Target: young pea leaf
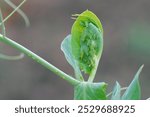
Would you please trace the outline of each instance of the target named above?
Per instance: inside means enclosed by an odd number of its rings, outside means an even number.
[[[120,100],[121,91],[121,87],[119,83],[117,81],[116,84],[113,90],[111,100]]]
[[[134,77],[133,81],[131,83],[125,92],[122,97],[122,100],[139,100],[141,97],[141,91],[139,81],[139,76],[141,72],[144,65],[142,65],[139,69],[135,76]]]
[[[71,35],[68,35],[63,41],[61,44],[61,49],[63,52],[69,64],[73,67],[75,74],[76,78],[80,80],[81,81],[83,81],[83,78],[80,70],[75,59],[74,58],[72,53],[71,42]]]
[[[71,35],[72,35],[71,41],[72,53],[78,64],[80,68],[84,73],[89,74],[90,78],[89,76],[90,81],[93,81],[97,68],[101,55],[103,48],[103,29],[101,24],[99,20],[95,14],[90,11],[86,10],[86,11],[82,13],[79,15],[78,16],[75,22],[72,27]]]
[[[81,83],[75,86],[74,91],[74,99],[79,100],[106,100],[106,89],[107,85],[103,82],[99,83],[93,83],[85,82],[81,82]]]

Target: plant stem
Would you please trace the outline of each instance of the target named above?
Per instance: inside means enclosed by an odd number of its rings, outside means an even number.
[[[0,41],[4,42],[4,43],[9,45],[15,48],[25,54],[31,58],[35,61],[42,65],[56,74],[62,78],[70,83],[70,84],[75,85],[79,84],[80,82],[72,77],[68,75],[51,64],[42,58],[31,51],[23,46],[12,40],[6,37],[2,37],[4,36],[0,34]]]

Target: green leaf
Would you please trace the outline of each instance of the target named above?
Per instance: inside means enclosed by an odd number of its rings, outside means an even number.
[[[90,76],[90,81],[93,81],[93,79],[95,75],[100,58],[102,53],[103,47],[103,29],[101,24],[98,18],[95,14],[90,11],[86,10],[86,11],[82,13],[79,15],[78,16],[74,24],[73,24],[71,33],[72,37],[71,41],[72,53],[77,62],[79,66],[82,71]]]
[[[141,91],[139,81],[139,76],[142,70],[144,65],[142,65],[139,69],[135,76],[133,80],[125,92],[122,97],[122,100],[139,100],[141,97]]]
[[[74,91],[74,99],[79,100],[106,100],[106,87],[107,87],[106,83],[103,82],[99,83],[93,83],[85,82],[81,82],[81,83],[75,86]]]
[[[63,41],[61,44],[61,49],[63,52],[66,58],[66,59],[68,62],[73,68],[77,79],[80,79],[78,80],[83,81],[83,78],[80,70],[78,66],[76,61],[73,56],[71,46],[71,35],[68,35]]]
[[[111,100],[120,100],[121,91],[121,87],[119,83],[117,81],[116,84],[113,90]]]

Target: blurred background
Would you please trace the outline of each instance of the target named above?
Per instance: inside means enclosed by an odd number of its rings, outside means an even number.
[[[107,92],[109,93],[112,89],[116,81],[120,82],[123,88],[124,87],[128,86],[132,80],[139,67],[143,64],[145,65],[143,70],[140,76],[140,82],[142,90],[142,99],[147,99],[150,95],[150,25],[150,17],[149,13],[150,9],[150,0],[126,0],[122,1],[118,0],[99,0],[95,1],[91,0],[27,0],[27,2],[22,6],[22,10],[26,13],[30,20],[31,25],[27,28],[25,27],[24,22],[20,15],[15,14],[7,21],[6,26],[7,36],[28,48],[68,74],[73,75],[73,71],[72,69],[65,59],[64,55],[60,49],[60,45],[63,40],[70,32],[74,20],[71,19],[71,15],[77,13],[81,13],[87,9],[93,11],[100,19],[103,25],[104,31],[104,49],[103,53],[96,76],[95,82],[103,81],[109,84]],[[0,99],[51,99],[49,100],[58,99],[73,99],[73,87],[59,77],[53,73],[26,56],[23,60],[15,61],[10,61],[0,60]],[[11,55],[17,55],[19,52],[12,48],[4,44],[0,43],[0,51],[6,54]],[[13,10],[3,1],[5,0],[0,0],[0,6],[5,17]],[[20,3],[20,0],[12,0],[16,5]]]

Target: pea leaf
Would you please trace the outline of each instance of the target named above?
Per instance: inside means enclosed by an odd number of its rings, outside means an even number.
[[[113,90],[111,100],[120,100],[121,96],[120,98],[121,92],[121,87],[119,83],[117,81],[116,84]]]
[[[61,44],[61,49],[63,52],[66,58],[66,59],[71,66],[73,67],[75,74],[76,78],[80,80],[81,81],[83,81],[83,78],[79,68],[76,61],[73,56],[72,52],[71,43],[71,35],[68,35],[63,41]]]
[[[141,97],[141,91],[139,81],[139,76],[142,70],[144,65],[142,65],[139,69],[135,76],[134,77],[133,81],[131,83],[127,89],[126,90],[122,97],[122,100],[139,100]]]
[[[71,41],[72,53],[78,64],[81,70],[85,73],[92,77],[90,79],[92,82],[95,75],[97,68],[101,55],[103,48],[103,29],[101,24],[99,20],[95,14],[90,11],[86,10],[86,11],[82,13],[79,15],[78,16],[75,22],[72,27],[71,35],[72,35]]]
[[[93,83],[85,82],[81,82],[81,83],[75,86],[74,91],[74,98],[77,100],[106,100],[106,87],[107,87],[106,83],[103,82],[99,83]]]

